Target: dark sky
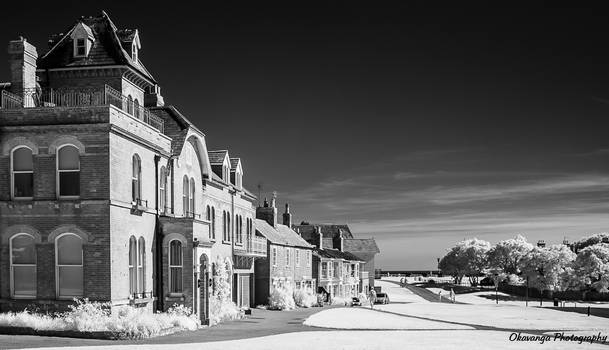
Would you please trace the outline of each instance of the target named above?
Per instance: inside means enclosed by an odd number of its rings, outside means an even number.
[[[266,193],[277,190],[279,203],[289,202],[298,221],[349,223],[357,236],[375,236],[382,251],[377,264],[386,268],[432,268],[445,249],[460,239],[476,236],[494,242],[522,233],[532,241],[544,239],[552,244],[609,229],[609,13],[606,8],[531,6],[524,7],[442,6],[440,2],[367,2],[368,6],[351,2],[324,4],[284,2],[276,3],[202,2],[199,6],[105,1],[103,6],[64,2],[9,4],[16,8],[0,12],[0,43],[22,35],[44,52],[49,34],[66,31],[82,16],[96,15],[104,8],[119,28],[139,28],[142,44],[140,58],[161,84],[166,103],[176,106],[206,133],[209,149],[229,149],[232,156],[243,157],[246,185],[253,190],[262,181]],[[8,81],[8,66],[0,72],[0,81]],[[0,51],[0,62],[6,62],[6,50]]]

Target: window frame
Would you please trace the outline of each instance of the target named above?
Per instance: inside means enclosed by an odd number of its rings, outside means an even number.
[[[272,264],[273,267],[277,267],[278,266],[277,261],[277,247],[273,246],[271,247],[272,259],[273,259]]]
[[[300,250],[296,248],[294,249],[295,251],[295,266],[298,267],[300,266]]]
[[[140,237],[137,241],[137,269],[136,267],[137,275],[137,293],[146,293],[146,260],[145,241],[144,237],[140,236]]]
[[[78,37],[74,39],[74,56],[77,57],[86,57],[87,53],[87,44],[88,38],[82,37]],[[78,50],[82,48],[82,53],[80,53],[80,50]],[[82,45],[80,45],[81,40],[82,41]]]
[[[56,298],[62,300],[70,300],[76,297],[80,297],[84,296],[84,244],[85,242],[83,238],[76,234],[71,232],[67,232],[61,234],[56,237],[54,241],[55,251],[55,272],[56,294]],[[67,266],[78,266],[82,268],[83,277],[82,294],[78,295],[64,296],[60,294],[60,268]],[[69,235],[74,236],[81,240],[81,265],[59,265],[58,242],[61,238]]]
[[[137,245],[137,239],[132,235],[129,239],[129,245],[128,249],[129,255],[128,259],[129,273],[129,296],[131,297],[137,293],[137,256],[138,252]]]
[[[15,294],[14,266],[18,266],[29,267],[34,267],[34,285],[36,289],[37,289],[37,260],[36,239],[34,236],[28,233],[20,232],[22,233],[17,233],[11,236],[9,240],[9,262],[10,270],[9,274],[10,284],[10,295],[12,299],[37,299],[37,291],[35,291],[34,295],[19,295]],[[34,264],[13,264],[13,240],[20,236],[26,236],[31,238],[34,246]]]
[[[211,210],[212,214],[211,215],[212,220],[211,223],[211,232],[212,236],[211,239],[214,240],[216,239],[216,224],[215,207],[213,206],[212,205]]]
[[[183,265],[184,257],[184,248],[181,240],[177,239],[171,239],[168,244],[168,289],[170,295],[183,295],[184,291],[184,279],[183,281],[184,269]],[[180,249],[180,265],[172,265],[172,245],[175,241],[179,245]],[[173,276],[172,269],[178,269],[179,267],[180,273],[180,290],[175,292],[172,284],[173,280]]]
[[[193,219],[196,215],[196,193],[195,180],[192,176],[189,181],[189,210]]]
[[[182,196],[183,216],[188,218],[189,214],[189,202],[190,204],[189,197],[189,189],[190,183],[189,179],[187,175],[183,175],[183,187]]]
[[[291,249],[287,247],[286,248],[286,267],[292,266],[291,265]]]
[[[161,214],[162,214],[166,213],[167,205],[166,207],[167,201],[167,189],[166,191],[167,184],[167,180],[166,169],[163,165],[160,170],[159,197],[159,202],[161,206],[160,210]]]
[[[142,177],[141,176],[142,171],[141,160],[140,156],[135,152],[132,157],[132,174],[131,178],[132,188],[132,203],[139,206],[142,202],[142,194],[141,190],[142,186],[141,181]],[[137,174],[134,174],[135,166],[137,163]]]
[[[56,162],[56,195],[58,199],[75,199],[80,198],[80,175],[81,171],[80,162],[80,149],[75,145],[70,143],[66,143],[61,145],[62,146],[57,147],[55,154]],[[61,183],[60,179],[61,173],[66,173],[64,172],[77,173],[79,176],[78,195],[61,195],[61,188],[60,183]],[[78,154],[78,170],[60,170],[59,166],[60,162],[60,150],[66,147],[73,147],[76,151],[77,156]]]
[[[28,146],[24,145],[20,145],[15,147],[11,151],[10,155],[10,159],[11,185],[11,200],[33,200],[34,196],[34,155],[33,150]],[[22,174],[31,174],[32,178],[32,196],[26,197],[15,197],[15,173]],[[32,171],[18,170],[14,170],[14,152],[22,148],[24,148],[29,150],[31,154],[32,160]]]

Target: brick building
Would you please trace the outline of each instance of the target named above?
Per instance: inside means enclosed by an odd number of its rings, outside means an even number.
[[[355,238],[347,224],[311,224],[303,222],[298,225],[293,225],[294,230],[299,233],[303,239],[319,248],[326,249],[332,249],[353,254],[362,264],[360,268],[360,291],[365,291],[374,286],[374,273],[375,269],[374,258],[380,251],[373,238]]]
[[[255,265],[256,291],[256,304],[267,304],[269,295],[274,288],[289,287],[296,289],[307,288],[315,292],[316,286],[313,271],[313,246],[308,243],[290,228],[291,224],[291,216],[287,203],[282,225],[277,222],[277,209],[275,205],[275,197],[270,204],[265,200],[263,206],[256,209],[255,230],[267,239],[267,259],[256,259]]]
[[[174,107],[165,105],[158,83],[142,63],[140,36],[137,30],[119,30],[105,12],[97,17],[82,18],[67,33],[51,37],[49,51],[39,58],[35,47],[22,38],[9,43],[11,82],[0,85],[0,310],[17,309],[33,304],[50,309],[63,308],[75,297],[164,310],[176,303],[193,307],[204,322],[208,319],[208,300],[216,263],[225,263],[232,276],[233,300],[242,307],[252,306],[254,258],[266,256],[266,239],[256,236],[253,227],[255,197],[242,186],[243,168],[240,158],[229,158],[227,151],[208,151],[204,134]]]

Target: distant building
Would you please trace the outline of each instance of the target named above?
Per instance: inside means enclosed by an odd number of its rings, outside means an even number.
[[[366,290],[370,287],[374,287],[375,265],[375,257],[380,251],[374,238],[354,238],[349,226],[345,224],[312,224],[304,222],[299,225],[293,225],[293,227],[306,241],[318,247],[323,246],[323,249],[335,249],[344,252],[351,253],[363,262],[360,271],[360,275],[361,283],[360,290]]]
[[[267,304],[269,295],[274,288],[289,287],[295,289],[305,288],[315,291],[316,285],[313,273],[313,246],[300,237],[297,233],[290,228],[291,218],[288,205],[286,203],[286,211],[283,215],[283,224],[277,223],[277,209],[275,205],[275,197],[269,204],[265,198],[263,206],[256,209],[255,229],[257,234],[266,238],[267,244],[267,259],[257,259],[255,263],[255,286],[256,304]]]

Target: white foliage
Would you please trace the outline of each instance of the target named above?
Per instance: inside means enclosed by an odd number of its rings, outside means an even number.
[[[216,273],[213,279],[213,291],[210,297],[210,325],[214,325],[227,320],[232,320],[242,318],[244,315],[231,298],[230,272],[226,267],[229,262],[228,258],[224,259],[224,260],[218,257],[215,264],[216,268]]]
[[[294,291],[293,296],[295,303],[298,307],[302,307],[307,308],[317,305],[318,302],[317,297],[310,289],[299,289]]]
[[[273,288],[270,294],[269,299],[269,309],[276,310],[290,310],[295,309],[296,305],[294,300],[292,288],[288,287],[280,287],[276,288]]]
[[[26,311],[15,313],[6,313],[0,314],[0,326],[19,327],[27,327],[39,330],[63,330],[101,332],[110,332],[119,337],[123,338],[138,339],[151,337],[184,330],[196,330],[199,326],[199,322],[196,316],[192,314],[191,310],[182,306],[169,309],[166,313],[152,313],[144,309],[125,306],[115,307],[110,313],[110,305],[106,303],[90,302],[86,299],[76,300],[76,305],[70,306],[70,310],[55,317],[48,315],[37,314]]]

